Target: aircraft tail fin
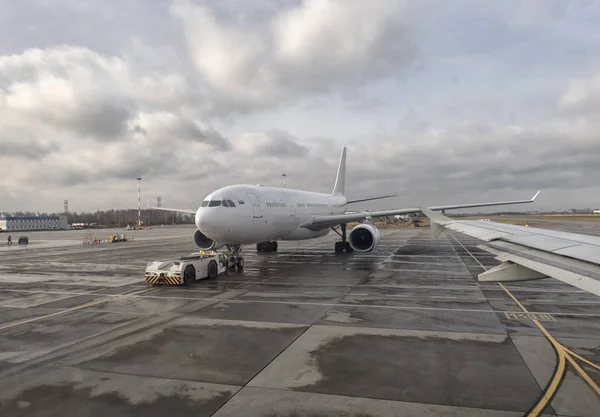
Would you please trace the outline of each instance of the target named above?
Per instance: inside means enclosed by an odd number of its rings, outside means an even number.
[[[341,156],[339,164],[335,183],[332,195],[344,195],[345,193],[346,164],[346,158],[347,148],[344,146]]]

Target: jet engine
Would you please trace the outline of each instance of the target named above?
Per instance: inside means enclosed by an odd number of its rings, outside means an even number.
[[[209,238],[205,235],[199,230],[196,230],[194,234],[194,241],[195,243],[200,249],[205,250],[210,250],[217,249],[218,244],[213,240]]]
[[[348,241],[353,250],[359,252],[368,252],[374,250],[379,243],[380,237],[380,233],[377,228],[370,224],[360,224],[352,229],[348,237]]]

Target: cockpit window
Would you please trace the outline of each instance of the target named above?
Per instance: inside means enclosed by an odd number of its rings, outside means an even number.
[[[245,200],[238,200],[238,204],[245,204],[244,201]]]
[[[231,200],[205,200],[207,201],[203,201],[201,207],[216,207],[220,206],[227,207],[236,207],[236,204]]]

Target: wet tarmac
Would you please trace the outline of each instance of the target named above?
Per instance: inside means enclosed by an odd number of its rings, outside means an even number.
[[[477,248],[478,241],[455,232],[430,241],[428,229],[382,230],[381,244],[373,253],[334,254],[335,235],[307,242],[281,242],[276,255],[245,250],[245,271],[233,272],[186,287],[149,287],[142,281],[145,263],[195,251],[190,226],[136,231],[134,242],[83,246],[83,232],[29,232],[30,246],[0,247],[0,415],[5,416],[257,416],[321,417],[330,416],[522,416],[537,412],[558,416],[600,416],[600,396],[593,387],[600,384],[600,298],[552,279],[506,285],[476,282],[476,275],[498,263],[493,256]],[[107,238],[111,231],[97,231]]]

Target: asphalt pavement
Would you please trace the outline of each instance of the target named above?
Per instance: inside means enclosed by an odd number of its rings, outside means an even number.
[[[322,417],[327,416],[523,416],[543,410],[544,415],[573,416],[600,416],[600,397],[593,388],[600,383],[600,298],[552,279],[504,285],[477,282],[475,276],[498,263],[493,256],[477,248],[477,240],[452,232],[431,241],[428,229],[383,230],[380,246],[372,253],[335,254],[333,248],[336,235],[302,242],[280,242],[278,253],[258,253],[249,248],[244,249],[245,269],[183,287],[151,287],[143,281],[146,262],[194,252],[193,228],[185,226],[136,231],[133,242],[83,245],[84,231],[28,233],[30,245],[0,246],[0,416],[13,416],[248,416]],[[93,232],[101,239],[116,231],[102,230]]]

